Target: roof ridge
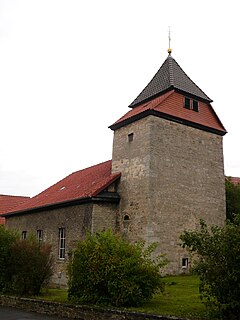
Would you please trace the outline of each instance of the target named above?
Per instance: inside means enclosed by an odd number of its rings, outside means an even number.
[[[173,86],[174,86],[174,77],[173,68],[172,59],[173,59],[170,54],[167,59],[168,59],[169,63],[169,75],[170,85]]]
[[[134,108],[159,96],[174,88],[175,89],[190,95],[208,103],[211,103],[212,101],[191,79],[183,70],[173,57],[169,54],[157,72],[146,86],[129,106],[130,108]]]

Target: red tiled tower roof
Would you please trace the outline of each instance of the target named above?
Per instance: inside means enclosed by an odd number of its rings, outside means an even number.
[[[113,130],[117,129],[125,125],[140,119],[149,115],[153,115],[190,126],[222,135],[226,134],[226,130],[212,107],[210,103],[212,100],[190,79],[173,58],[172,58],[170,54],[154,77],[129,107],[133,109],[127,113],[112,125],[109,127]],[[184,108],[184,101],[185,97],[198,101],[198,112],[191,109]]]
[[[91,199],[98,196],[98,194],[119,178],[121,174],[119,173],[111,174],[112,162],[110,160],[82,170],[73,173],[68,176],[42,192],[32,198],[27,202],[14,208],[14,210],[8,211],[8,214],[12,214],[36,209],[40,209],[51,206],[65,204],[73,202],[77,200]]]

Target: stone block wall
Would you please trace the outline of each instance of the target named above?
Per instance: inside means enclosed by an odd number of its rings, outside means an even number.
[[[67,282],[66,273],[66,263],[68,260],[68,255],[71,250],[75,248],[78,240],[82,239],[85,235],[87,230],[91,230],[92,224],[92,204],[84,204],[80,205],[66,207],[21,215],[16,215],[6,219],[6,227],[10,229],[14,229],[20,232],[27,231],[27,234],[31,233],[36,234],[38,229],[43,231],[43,240],[51,244],[54,258],[54,274],[52,280],[53,285],[65,286]],[[66,242],[66,250],[65,259],[59,259],[59,228],[65,228]]]
[[[209,224],[223,225],[225,218],[225,194],[222,137],[218,135],[154,116],[149,116],[120,128],[114,132],[112,169],[114,173],[119,171],[122,173],[119,191],[121,198],[119,209],[120,223],[121,229],[131,241],[144,239],[148,245],[154,242],[159,242],[158,253],[166,253],[170,262],[166,270],[167,273],[180,273],[186,271],[186,266],[182,266],[184,260],[189,258],[187,253],[180,246],[179,236],[185,230],[194,229],[202,218]],[[127,221],[123,221],[125,217],[129,217]],[[129,141],[129,134],[133,135]]]

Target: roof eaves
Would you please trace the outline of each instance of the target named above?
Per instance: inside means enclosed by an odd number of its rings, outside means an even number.
[[[18,211],[1,214],[1,217],[9,218],[10,217],[17,215],[32,214],[30,213],[40,212],[46,210],[46,209],[51,210],[70,206],[94,202],[113,202],[118,203],[120,199],[120,198],[119,194],[114,192],[114,193],[109,192],[109,195],[104,194],[106,195],[101,196],[101,195],[98,196],[84,197],[67,201],[55,203],[53,204],[49,204],[42,206],[27,209]]]
[[[174,87],[175,91],[179,93],[187,96],[191,98],[193,98],[199,101],[201,101],[207,103],[211,103],[214,101],[210,99],[211,98],[207,99],[203,98],[190,92],[186,91],[183,90],[177,87]]]
[[[120,173],[113,174],[111,178],[108,181],[108,182],[96,190],[95,191],[92,195],[93,197],[97,195],[106,188],[114,182],[121,177],[121,173],[119,172]]]
[[[121,127],[134,122],[143,118],[147,116],[152,115],[168,120],[186,125],[192,127],[202,130],[206,131],[219,135],[224,136],[227,132],[223,126],[223,130],[220,130],[206,126],[193,122],[180,118],[172,116],[162,112],[157,111],[153,109],[147,109],[147,110],[132,117],[124,120],[122,122],[114,124],[109,127],[113,130],[115,130],[121,128]]]
[[[172,85],[167,88],[159,92],[154,95],[153,95],[150,97],[146,98],[146,99],[139,102],[135,104],[132,104],[127,107],[131,108],[134,108],[151,101],[164,94],[174,89],[174,86]]]

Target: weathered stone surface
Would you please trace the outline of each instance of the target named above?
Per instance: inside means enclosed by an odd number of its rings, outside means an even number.
[[[62,317],[71,319],[92,320],[146,320],[144,319],[153,320],[184,320],[181,318],[168,316],[154,315],[142,313],[124,311],[105,308],[101,308],[88,306],[83,306],[68,304],[56,303],[58,302],[43,301],[35,299],[19,298],[15,297],[3,296],[0,295],[0,305],[13,307],[28,311],[57,316],[61,319]]]
[[[116,226],[116,204],[111,204],[105,203],[99,204],[84,204],[66,207],[21,215],[16,215],[8,218],[6,224],[7,228],[14,229],[20,231],[27,231],[28,235],[30,233],[36,234],[37,230],[43,230],[43,240],[51,244],[54,258],[54,274],[52,278],[52,284],[59,286],[64,286],[67,284],[66,269],[69,256],[68,256],[72,249],[76,248],[77,242],[85,237],[87,230],[94,232],[105,229],[111,229],[115,230]],[[59,249],[59,228],[65,228],[66,236],[66,254],[65,259],[59,259],[58,251]]]
[[[179,273],[187,271],[182,266],[182,258],[189,258],[187,254],[179,245],[179,236],[184,230],[195,228],[201,218],[208,224],[223,225],[225,218],[225,194],[223,161],[222,140],[221,136],[154,116],[149,116],[120,128],[114,132],[113,157],[113,173],[118,171],[122,173],[119,191],[122,200],[119,207],[121,227],[131,241],[144,239],[148,245],[153,242],[159,242],[158,253],[166,253],[170,262],[166,270],[167,273]],[[129,133],[133,133],[133,140],[129,143],[128,138]],[[124,218],[127,214],[129,218],[127,228]]]

